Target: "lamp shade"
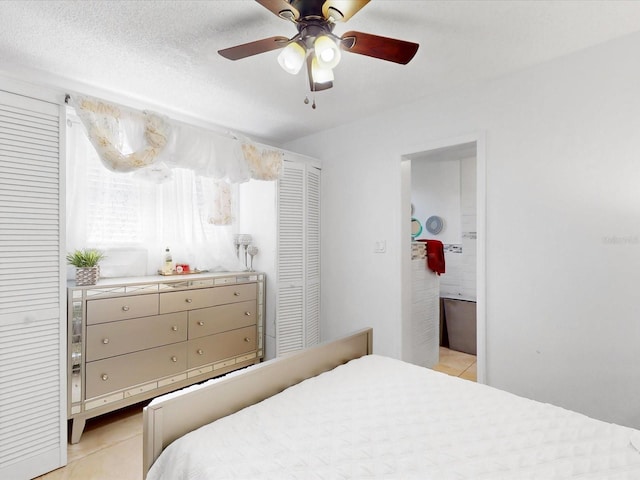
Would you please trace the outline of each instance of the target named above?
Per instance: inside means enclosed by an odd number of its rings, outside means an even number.
[[[317,58],[319,65],[324,68],[332,69],[339,64],[341,57],[341,53],[340,49],[333,39],[326,35],[319,35],[314,42],[315,57]]]
[[[318,83],[320,84],[324,83],[333,82],[334,78],[333,72],[331,68],[326,68],[321,66],[316,56],[312,59],[311,69],[312,77],[314,83]]]
[[[278,56],[278,62],[283,69],[289,73],[296,75],[300,70],[305,61],[306,53],[305,49],[297,42],[291,42],[284,48]]]

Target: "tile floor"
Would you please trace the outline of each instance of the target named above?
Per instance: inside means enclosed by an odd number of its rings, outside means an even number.
[[[139,404],[88,421],[80,442],[75,445],[68,445],[68,463],[66,467],[56,470],[38,478],[40,480],[142,480],[142,409],[145,404]],[[476,356],[440,347],[440,362],[433,368],[435,370],[476,382]]]
[[[456,376],[473,381],[477,381],[477,369],[476,356],[465,353],[452,350],[442,347],[440,347],[440,362],[432,369],[451,375]]]

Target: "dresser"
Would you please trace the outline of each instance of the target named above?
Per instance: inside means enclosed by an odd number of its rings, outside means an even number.
[[[265,275],[257,272],[219,273],[101,280],[97,285],[77,287],[71,282],[68,288],[68,418],[72,420],[71,443],[79,442],[87,419],[259,362],[264,356]]]

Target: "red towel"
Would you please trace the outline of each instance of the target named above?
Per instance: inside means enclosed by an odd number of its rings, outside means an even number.
[[[419,239],[418,241],[426,243],[427,257],[427,267],[438,275],[445,274],[445,262],[443,242],[437,240]]]

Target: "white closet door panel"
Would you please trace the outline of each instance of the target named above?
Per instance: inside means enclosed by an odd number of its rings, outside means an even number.
[[[278,284],[276,308],[276,355],[299,349],[319,343],[320,337],[320,317],[319,313],[320,299],[320,169],[303,162],[285,160],[283,176],[278,183]]]
[[[276,345],[276,356],[292,351],[298,350],[304,347],[304,328],[303,321],[304,315],[303,294],[303,290],[301,286],[296,287],[280,288],[277,294]]]
[[[61,222],[59,119],[59,106],[31,98],[0,91],[0,413],[0,478],[25,479],[35,477],[66,463],[66,418],[64,404],[65,392],[64,323],[61,319],[64,310]]]
[[[318,344],[320,341],[320,285],[317,281],[314,283],[308,283],[306,287],[305,318],[305,330],[306,346],[310,346]]]
[[[39,124],[34,126],[27,123],[34,117],[20,118],[12,121],[11,117],[0,109],[0,119],[6,120],[0,126],[0,138],[4,138],[8,139],[8,143],[13,143],[22,140],[28,144],[37,144],[50,145],[53,150],[58,140],[56,135],[57,125],[52,124],[45,119]]]
[[[23,157],[18,168],[13,162],[9,162],[16,157],[8,155],[0,155],[0,169],[4,175],[8,175],[12,174],[19,175],[25,179],[31,176],[37,176],[47,180],[50,176],[56,174],[56,169],[52,168],[49,162],[43,162],[38,159],[28,159]]]
[[[316,279],[320,277],[320,170],[314,167],[309,167],[307,172],[306,181],[306,274],[307,279]]]
[[[285,283],[299,284],[303,281],[304,265],[304,203],[303,199],[304,187],[303,177],[305,172],[299,166],[285,163],[285,171],[283,177],[279,180],[278,195],[278,282]]]
[[[306,279],[305,304],[305,326],[306,346],[317,345],[320,341],[320,169],[313,167],[308,167],[307,171],[305,196],[306,204],[306,249],[305,253],[306,261],[305,275]]]
[[[8,92],[0,92],[0,123],[2,128],[33,132],[35,136],[46,135],[54,139],[58,140],[58,123],[51,118],[58,116],[57,106],[52,104],[47,104],[43,107],[42,102],[38,100],[25,97],[20,97],[20,105],[12,105],[9,103],[14,103],[16,95]]]

